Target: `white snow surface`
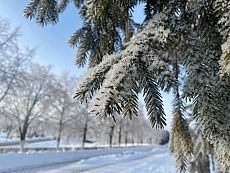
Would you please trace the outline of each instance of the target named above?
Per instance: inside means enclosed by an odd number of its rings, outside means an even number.
[[[52,140],[53,137],[34,137],[30,138],[26,138],[26,141],[29,142],[25,144],[25,148],[29,148],[27,149],[34,148],[56,148],[57,142],[56,140]],[[0,132],[0,146],[5,146],[9,148],[13,147],[14,148],[20,148],[20,138],[15,135],[14,135],[10,138],[6,138],[7,134],[3,132]],[[60,146],[61,149],[63,147],[78,148],[82,146],[82,139],[78,138],[77,139],[66,141],[61,141]],[[90,143],[85,142],[85,147],[89,147],[88,148],[92,147],[96,147],[101,146],[101,144],[96,142]],[[42,141],[43,140],[48,140],[46,141]],[[14,143],[16,144],[11,144]],[[39,141],[40,139],[41,141]]]
[[[156,147],[148,146],[143,146],[143,147],[102,149],[92,150],[83,150],[67,152],[56,152],[34,153],[16,153],[0,154],[0,173],[8,173],[12,172],[21,173],[27,173],[31,172],[36,173],[82,173],[80,172],[89,173],[176,173],[176,169],[173,157],[167,152],[167,146],[160,146]]]

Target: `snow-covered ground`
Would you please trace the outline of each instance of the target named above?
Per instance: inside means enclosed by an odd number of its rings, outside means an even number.
[[[6,173],[14,172],[21,173],[82,173],[80,172],[89,173],[176,173],[176,170],[173,157],[167,152],[167,146],[160,146],[156,147],[144,146],[146,147],[122,148],[105,149],[91,150],[83,150],[72,152],[57,152],[35,153],[14,153],[0,154],[0,173]]]
[[[26,141],[29,142],[25,144],[25,148],[56,148],[57,143],[56,139],[55,141],[52,137],[33,137],[31,138],[26,138]],[[20,138],[15,135],[11,136],[11,138],[6,138],[7,134],[3,132],[0,132],[0,147],[6,147],[10,148],[11,146],[14,148],[20,148]],[[62,147],[77,148],[81,147],[82,139],[74,139],[76,140],[65,141],[61,141],[60,145],[61,149]],[[99,143],[93,142],[91,143],[85,143],[85,147],[97,147],[102,145]]]
[[[52,143],[52,147],[55,146],[56,141],[51,137],[36,137],[28,138],[27,136],[26,141],[27,142],[25,147],[30,148],[36,148],[36,143],[39,147],[39,144],[43,147],[51,146]],[[3,132],[0,132],[0,147],[4,147],[9,148],[13,147],[14,148],[20,148],[20,138],[15,135],[14,135],[9,138],[7,138],[7,134]]]
[[[7,134],[3,132],[0,132],[0,142],[8,142],[17,141],[20,139],[15,135],[14,135],[9,138],[7,138]]]
[[[24,146],[27,148],[43,148],[41,147],[50,148],[56,148],[57,143],[56,140],[51,140],[49,141],[39,142],[27,144]],[[61,147],[77,148],[81,147],[82,143],[81,140],[72,140],[70,141],[61,141],[60,147],[63,148]],[[95,142],[96,143],[85,143],[85,147],[96,147],[101,146],[101,145]]]

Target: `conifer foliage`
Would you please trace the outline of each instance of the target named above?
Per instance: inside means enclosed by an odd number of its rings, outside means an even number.
[[[225,74],[230,75],[230,8],[230,2],[227,0],[216,0],[214,4],[215,11],[216,13],[216,17],[218,18],[219,30],[223,38],[222,39],[222,53],[220,61],[221,68],[220,72],[223,76]]]
[[[138,93],[143,92],[149,119],[153,127],[162,128],[166,125],[160,90],[173,91],[175,98],[173,105],[173,120],[170,147],[171,151],[175,154],[178,168],[181,172],[186,170],[187,161],[194,150],[188,127],[184,114],[184,101],[188,100],[193,101],[193,111],[192,116],[197,122],[202,134],[202,138],[213,146],[213,151],[217,159],[218,165],[223,171],[230,171],[230,88],[229,78],[230,72],[230,4],[229,0],[187,0],[183,1],[177,0],[111,0],[73,0],[73,1],[84,21],[83,26],[73,34],[69,42],[71,46],[77,47],[77,54],[76,61],[79,66],[89,65],[89,72],[82,80],[77,88],[75,97],[80,100],[90,102],[90,110],[99,116],[106,117],[111,115],[115,117],[116,113],[121,114],[130,118],[138,113]],[[41,25],[58,22],[59,15],[71,1],[67,0],[30,0],[25,10],[25,17],[36,20]],[[132,20],[133,8],[140,3],[145,3],[145,20],[141,27]]]

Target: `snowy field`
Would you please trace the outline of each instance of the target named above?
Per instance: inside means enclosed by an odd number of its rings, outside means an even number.
[[[151,147],[144,146],[146,147],[124,148],[103,149],[91,150],[85,150],[69,152],[56,152],[34,153],[14,153],[0,154],[0,173],[12,173],[10,172],[19,173],[82,173],[80,172],[89,173],[176,173],[176,170],[173,157],[167,152],[167,146]]]

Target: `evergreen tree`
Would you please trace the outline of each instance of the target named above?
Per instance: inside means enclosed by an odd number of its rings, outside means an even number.
[[[84,22],[83,27],[71,36],[70,44],[78,47],[77,62],[80,66],[85,65],[89,56],[89,73],[81,81],[76,91],[76,97],[82,101],[90,101],[90,110],[96,114],[105,117],[119,113],[131,117],[138,114],[138,93],[143,91],[146,106],[149,119],[153,127],[161,128],[165,126],[165,115],[159,90],[173,91],[175,96],[173,112],[174,116],[170,149],[175,153],[178,169],[183,172],[186,168],[186,162],[188,155],[192,153],[192,145],[187,123],[183,115],[183,100],[193,100],[193,118],[197,121],[204,139],[213,145],[213,149],[219,166],[223,171],[230,171],[230,110],[229,55],[229,40],[230,2],[226,0],[200,0],[188,1],[173,0],[155,1],[143,0],[136,1],[120,0],[113,1],[107,0],[87,0],[83,1],[73,1],[79,10]],[[56,23],[58,19],[58,14],[62,12],[69,1],[41,0],[31,0],[25,10],[26,17],[35,19],[39,24]],[[135,31],[136,26],[131,17],[133,8],[140,2],[145,4],[145,21],[137,33]],[[178,67],[182,67],[185,74],[185,78],[180,78],[181,72]]]

